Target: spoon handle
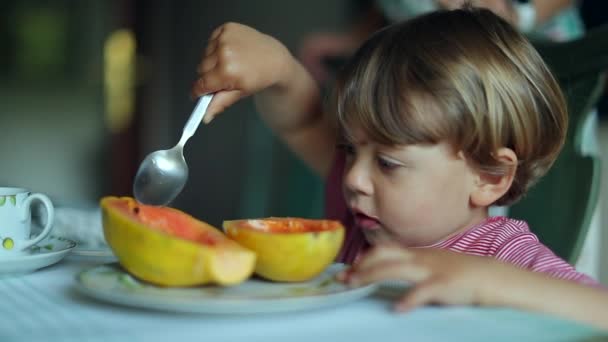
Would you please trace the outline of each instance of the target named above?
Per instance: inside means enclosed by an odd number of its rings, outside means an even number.
[[[213,97],[213,94],[207,94],[200,97],[198,101],[183,130],[182,136],[178,144],[183,147],[186,142],[195,132],[206,113],[206,111]]]

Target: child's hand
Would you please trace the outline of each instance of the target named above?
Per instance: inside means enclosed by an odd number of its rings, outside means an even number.
[[[390,280],[403,280],[414,284],[397,303],[396,310],[401,311],[406,311],[425,304],[467,305],[474,305],[483,304],[482,290],[481,286],[487,283],[493,272],[493,267],[497,262],[491,258],[466,255],[437,249],[423,249],[411,248],[407,249],[394,244],[377,246],[363,256],[347,271],[339,276],[340,280],[352,285],[360,285]]]
[[[242,98],[269,87],[278,85],[289,77],[290,70],[294,68],[293,64],[294,59],[285,46],[275,39],[259,32],[250,27],[234,23],[226,23],[216,29],[211,35],[203,57],[197,68],[199,77],[192,88],[193,95],[198,96],[208,93],[216,93],[207,111],[204,122],[208,123],[214,116]]]

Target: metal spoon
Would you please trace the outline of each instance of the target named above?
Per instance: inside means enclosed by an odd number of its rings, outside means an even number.
[[[166,205],[176,198],[183,188],[188,178],[188,167],[183,155],[183,148],[187,140],[194,134],[205,114],[208,106],[212,99],[213,94],[208,94],[200,97],[193,111],[184,127],[182,135],[177,145],[170,149],[166,150],[160,150],[149,154],[142,162],[136,174],[133,186],[133,192],[135,197],[140,203],[152,205]]]

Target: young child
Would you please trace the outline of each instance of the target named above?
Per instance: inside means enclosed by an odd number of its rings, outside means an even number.
[[[231,23],[223,25],[213,32],[198,70],[200,76],[193,88],[194,95],[216,92],[206,117],[207,122],[238,99],[253,94],[259,111],[267,123],[302,159],[327,180],[329,216],[343,221],[349,230],[339,260],[351,263],[371,244],[392,240],[403,247],[432,247],[495,258],[524,268],[583,283],[595,284],[594,280],[580,273],[541,244],[524,222],[503,217],[488,217],[488,206],[510,204],[519,199],[551,166],[563,145],[567,129],[566,105],[557,83],[533,47],[509,24],[488,10],[468,9],[435,12],[385,28],[372,36],[347,63],[336,85],[331,115],[323,115],[318,87],[310,76],[280,42],[249,27]]]

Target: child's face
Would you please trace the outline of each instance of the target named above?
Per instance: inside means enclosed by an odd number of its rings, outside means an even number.
[[[354,130],[353,141],[346,143],[345,148],[347,154],[343,188],[345,199],[355,218],[355,222],[364,232],[371,243],[389,239],[399,241],[407,246],[423,246],[433,244],[467,228],[487,217],[487,210],[483,208],[475,208],[470,205],[470,195],[474,188],[477,180],[477,175],[468,165],[461,154],[455,154],[448,144],[424,145],[411,145],[400,147],[388,147],[374,143],[360,130]]]

